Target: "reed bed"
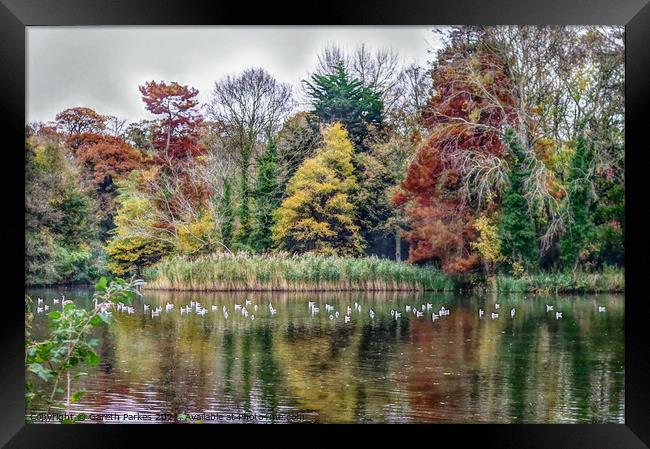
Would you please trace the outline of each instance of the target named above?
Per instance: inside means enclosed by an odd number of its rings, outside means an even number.
[[[503,276],[496,276],[497,291],[501,292],[512,293],[534,292],[539,293],[598,293],[603,292],[616,293],[625,292],[625,276],[623,268],[605,267],[601,272],[589,272],[579,271],[574,274],[570,273],[541,273],[518,278]]]
[[[454,283],[451,278],[431,267],[421,267],[374,257],[357,258],[305,255],[296,256],[286,255],[212,254],[193,259],[177,256],[165,259],[144,274],[148,282],[147,288],[167,290],[210,291],[419,291],[425,290],[446,291],[454,291]]]
[[[176,256],[165,259],[143,273],[149,289],[185,291],[456,291],[489,290],[489,286],[475,275],[449,276],[430,266],[422,267],[375,257],[356,258],[332,256],[299,255],[254,255],[242,253],[234,255],[220,253],[194,258]],[[496,288],[499,293],[540,293],[544,294],[569,293],[624,292],[625,286],[624,268],[605,267],[601,272],[551,273],[536,273],[517,278],[503,275],[496,276]]]

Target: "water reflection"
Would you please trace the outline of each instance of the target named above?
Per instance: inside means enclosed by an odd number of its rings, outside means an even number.
[[[74,408],[75,412],[104,413],[207,413],[301,414],[310,422],[410,422],[459,423],[472,422],[509,423],[624,422],[624,297],[615,295],[568,297],[485,297],[442,294],[346,294],[192,293],[150,292],[135,304],[136,314],[118,314],[116,323],[99,331],[101,364],[78,382],[88,393]],[[404,311],[407,304],[419,307],[428,301],[436,311],[444,304],[452,313],[432,323],[430,312],[420,319]],[[254,321],[234,311],[234,304],[243,304],[247,297],[259,306]],[[210,312],[203,316],[180,313],[180,307],[198,300]],[[70,290],[65,296],[90,308],[90,291]],[[353,310],[350,324],[343,321],[346,307],[357,302],[363,306],[361,312]],[[164,307],[159,318],[143,312],[143,303]],[[59,294],[51,290],[36,290],[31,293],[49,300]],[[44,332],[45,316],[36,316],[35,333]],[[324,304],[333,305],[341,316],[331,320]],[[314,300],[322,311],[312,316],[307,303]],[[497,301],[501,306],[499,319],[490,319]],[[391,308],[403,312],[400,320],[391,319]],[[269,302],[279,311],[274,317],[268,311]],[[163,310],[168,302],[176,305],[168,314]],[[227,320],[221,310],[224,304],[230,313]],[[546,304],[553,304],[556,310],[547,313]],[[480,307],[487,312],[481,319],[477,314]],[[376,313],[374,320],[367,314],[371,307]],[[514,307],[517,315],[511,320],[510,309]],[[555,318],[555,311],[561,311],[562,319]],[[598,306],[606,306],[606,312],[598,312]]]

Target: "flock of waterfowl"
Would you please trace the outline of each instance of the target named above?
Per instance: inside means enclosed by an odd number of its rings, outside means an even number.
[[[450,310],[443,306],[435,312],[431,303],[426,303],[419,306],[409,305],[404,306],[404,313],[411,314],[416,318],[421,318],[431,313],[431,320],[434,322],[442,317],[450,315]],[[325,303],[325,313],[331,321],[343,318],[344,323],[350,323],[353,311],[360,315],[362,311],[362,305],[355,301],[354,305],[348,305],[341,312],[332,305]],[[180,316],[186,316],[192,314],[203,316],[211,312],[219,313],[218,305],[211,305],[209,310],[197,301],[190,301],[190,303],[180,307]],[[235,304],[232,312],[233,316],[241,315],[245,319],[255,320],[255,315],[261,308],[250,299],[245,299],[244,304]],[[99,304],[101,313],[111,314],[113,307],[119,313],[135,314],[135,307],[118,302],[114,304]],[[43,313],[52,309],[56,304],[60,304],[62,309],[66,304],[73,303],[62,295],[61,299],[56,298],[52,299],[52,306],[48,305],[41,297],[37,298],[37,313]],[[153,307],[147,304],[143,304],[143,313],[151,316],[151,318],[159,317],[163,310],[163,306]],[[312,317],[320,313],[320,308],[315,301],[308,301],[307,306]],[[500,303],[494,303],[494,310],[488,315],[493,321],[499,318]],[[546,304],[546,313],[553,312],[557,321],[562,318],[562,312],[555,311],[553,305]],[[402,315],[402,309],[390,309],[391,319],[399,320]],[[166,313],[172,313],[175,309],[175,304],[167,302],[164,307]],[[279,311],[269,302],[268,310],[269,316],[275,316]],[[227,305],[223,305],[221,309],[224,318],[228,319],[230,315]],[[367,313],[372,321],[376,318],[376,312],[371,307]],[[516,313],[516,308],[511,308],[509,317],[514,320]],[[600,313],[606,312],[606,307],[598,305],[596,310]],[[479,307],[478,318],[482,319],[486,312]],[[99,307],[96,300],[95,307]]]

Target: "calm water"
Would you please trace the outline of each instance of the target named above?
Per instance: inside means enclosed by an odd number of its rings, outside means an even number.
[[[159,420],[175,419],[180,413],[214,422],[247,421],[255,413],[258,422],[301,420],[316,422],[543,423],[624,422],[624,297],[619,295],[564,297],[502,296],[498,298],[439,294],[200,293],[148,292],[134,303],[136,314],[114,313],[117,323],[98,332],[101,365],[84,369],[89,375],[76,381],[73,388],[89,391],[72,412],[136,414]],[[443,305],[452,312],[433,323],[430,312],[419,318],[405,311],[405,306],[431,303],[436,311]],[[253,320],[234,311],[234,304],[243,304],[247,297],[259,306]],[[65,297],[90,308],[90,290],[67,290]],[[209,311],[205,316],[181,314],[180,307],[197,300]],[[61,292],[52,290],[34,290],[29,293],[50,303]],[[143,303],[164,307],[158,318],[143,312]],[[44,333],[47,317],[36,315],[35,333]],[[346,307],[358,302],[362,311],[352,311],[349,324],[344,322]],[[340,316],[331,320],[324,304],[334,305]],[[307,303],[314,300],[321,312],[312,316]],[[499,319],[490,318],[496,303],[500,303]],[[391,309],[400,309],[401,319],[391,319]],[[165,303],[175,303],[175,309],[166,314]],[[278,311],[274,317],[269,313],[269,302]],[[372,320],[368,313],[371,306],[377,314]],[[487,314],[479,319],[478,308],[483,308]],[[546,304],[554,305],[554,312],[546,312]],[[225,304],[229,314],[227,320],[221,310]],[[512,307],[517,310],[514,319],[509,316]],[[606,306],[606,312],[598,312],[598,306]],[[555,311],[564,315],[556,320]]]

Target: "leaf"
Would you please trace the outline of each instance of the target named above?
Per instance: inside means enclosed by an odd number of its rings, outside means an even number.
[[[106,277],[102,276],[99,280],[95,286],[95,290],[99,292],[101,292],[105,291],[106,287],[107,287],[108,281]]]
[[[85,396],[87,392],[84,390],[80,390],[75,392],[71,395],[71,402],[76,403],[84,396]]]
[[[97,326],[101,325],[104,321],[103,320],[99,315],[96,315],[91,318],[90,323],[91,325],[96,327]]]
[[[60,311],[52,311],[47,314],[48,317],[53,320],[57,320],[61,318],[61,314],[62,315]]]
[[[28,371],[29,371],[35,374],[40,378],[47,382],[48,381],[53,377],[52,371],[43,367],[44,366],[39,363],[33,363],[28,366]]]
[[[99,364],[100,360],[99,356],[93,351],[91,349],[86,356],[86,363],[91,366],[96,366]]]

